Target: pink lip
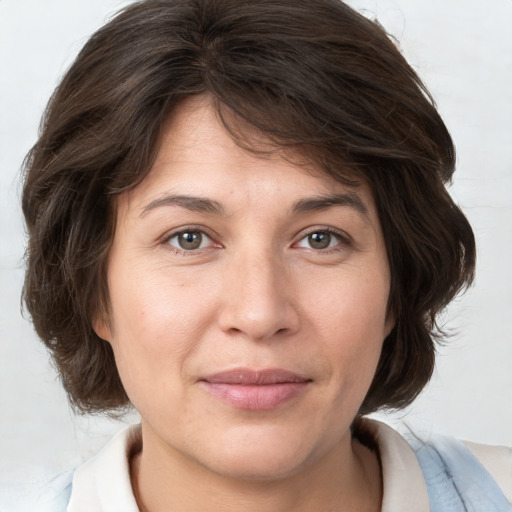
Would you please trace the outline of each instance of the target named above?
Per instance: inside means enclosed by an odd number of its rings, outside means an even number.
[[[212,395],[237,408],[251,410],[268,410],[276,408],[300,394],[307,386],[311,380],[291,372],[279,369],[253,370],[241,368],[219,373],[205,377],[201,381]]]

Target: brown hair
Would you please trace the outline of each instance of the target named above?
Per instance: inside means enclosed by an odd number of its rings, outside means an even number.
[[[394,408],[408,405],[429,381],[434,367],[437,315],[473,277],[475,258],[474,238],[469,224],[444,187],[453,174],[455,159],[451,138],[427,90],[381,27],[337,0],[146,0],[129,6],[91,37],[53,95],[44,116],[39,139],[27,157],[22,204],[29,235],[24,300],[39,336],[50,349],[72,403],[81,411],[107,411],[126,406],[129,402],[119,377],[110,345],[93,332],[92,317],[109,312],[106,264],[115,229],[115,195],[138,184],[148,172],[156,152],[162,125],[176,104],[187,95],[210,93],[232,137],[244,145],[243,125],[249,123],[276,146],[299,150],[337,179],[354,185],[362,179],[372,187],[386,242],[392,277],[389,308],[397,323],[385,342],[376,375],[360,412],[367,413],[382,407]]]

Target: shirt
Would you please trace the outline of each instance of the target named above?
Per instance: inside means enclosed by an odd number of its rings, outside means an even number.
[[[62,475],[51,483],[37,502],[37,512],[129,512],[139,512],[132,490],[130,478],[129,458],[134,448],[141,444],[141,429],[139,424],[126,428],[117,434],[99,453],[72,472]],[[416,453],[404,437],[390,427],[378,421],[369,420],[379,452],[382,469],[383,483],[383,498],[381,512],[430,512],[429,496],[426,483]],[[508,501],[512,504],[512,448],[485,446],[467,442],[466,445],[485,467],[501,488]],[[0,507],[0,512],[11,512],[11,510],[27,510],[26,508],[6,509]]]

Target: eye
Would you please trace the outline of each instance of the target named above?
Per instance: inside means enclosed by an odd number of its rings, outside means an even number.
[[[173,247],[182,251],[193,251],[203,249],[209,247],[212,243],[211,238],[203,232],[199,230],[187,229],[173,235],[167,239],[167,243]]]
[[[342,236],[332,231],[328,230],[318,230],[309,233],[300,240],[296,245],[298,247],[317,250],[323,250],[330,249],[339,245],[343,240]]]

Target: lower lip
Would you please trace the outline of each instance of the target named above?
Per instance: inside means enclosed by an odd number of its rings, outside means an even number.
[[[237,408],[249,410],[269,410],[274,409],[293,399],[303,392],[309,383],[305,381],[297,383],[280,383],[264,385],[246,385],[204,382],[206,388],[210,393],[224,402]]]

